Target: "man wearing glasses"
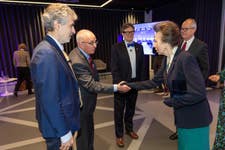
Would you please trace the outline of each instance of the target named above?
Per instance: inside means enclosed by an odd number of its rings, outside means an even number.
[[[207,79],[208,75],[209,67],[208,48],[207,44],[195,37],[195,35],[194,35],[197,29],[197,24],[194,18],[188,18],[182,23],[181,30],[182,41],[180,46],[182,50],[187,51],[195,57],[198,63],[203,76],[205,80]],[[176,140],[178,137],[176,132],[169,137],[172,140]]]
[[[138,44],[133,41],[134,35],[134,27],[131,23],[127,23],[122,26],[121,30],[122,36],[123,34],[124,41],[116,44],[112,46],[111,55],[111,70],[114,84],[120,83],[122,81],[131,82],[145,80],[146,78],[146,73],[144,61],[144,56],[143,49],[142,45]],[[125,124],[125,129],[127,134],[133,139],[138,139],[138,135],[134,132],[133,127],[133,118],[135,111],[136,102],[138,91],[133,89],[126,93],[117,93],[119,92],[114,93],[114,120],[115,124],[116,144],[120,147],[124,147],[124,142],[123,138],[124,132],[124,122]]]
[[[80,125],[81,129],[78,131],[77,144],[77,150],[94,150],[94,122],[93,117],[96,105],[97,97],[97,93],[111,93],[119,91],[122,92],[126,92],[131,89],[128,86],[119,84],[107,84],[99,82],[99,77],[96,68],[96,66],[92,60],[91,55],[94,54],[98,43],[94,34],[89,30],[83,29],[78,32],[76,36],[77,45],[78,47],[71,51],[69,56],[72,62],[72,66],[78,80],[80,88],[83,105],[81,109],[80,116]]]

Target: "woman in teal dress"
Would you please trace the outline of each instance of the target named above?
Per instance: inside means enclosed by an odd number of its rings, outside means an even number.
[[[163,55],[165,56],[162,61],[162,65],[152,80],[149,80],[137,82],[127,83],[128,86],[137,90],[150,89],[162,84],[165,82],[170,92],[170,97],[165,98],[163,102],[165,105],[172,108],[174,112],[174,117],[175,123],[178,133],[178,150],[209,150],[209,126],[212,120],[212,116],[206,94],[205,85],[204,79],[202,75],[198,64],[196,60],[190,53],[183,51],[178,47],[180,39],[180,30],[177,25],[173,22],[169,21],[165,21],[157,24],[153,27],[156,33],[154,39],[154,46],[159,55]]]
[[[219,107],[218,120],[217,125],[216,136],[213,147],[213,150],[224,150],[225,148],[225,86],[222,91],[222,93]],[[212,75],[208,78],[212,81],[215,82],[219,81],[224,82],[225,85],[225,69],[219,73],[215,75]]]

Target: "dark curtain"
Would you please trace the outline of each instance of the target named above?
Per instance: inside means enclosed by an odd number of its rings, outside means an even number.
[[[222,7],[222,0],[188,0],[190,1],[180,0],[182,1],[165,6],[153,10],[153,21],[170,20],[175,22],[179,25],[181,26],[182,22],[187,18],[195,18],[197,22],[197,31],[195,36],[208,44],[209,52],[210,70],[209,74],[213,74],[217,72],[218,68],[219,53],[220,31],[220,26]]]
[[[27,5],[16,5],[0,4],[0,59],[0,68],[4,73],[10,77],[16,77],[15,70],[13,66],[13,60],[12,62],[13,53],[17,48],[18,44],[23,42],[27,44],[31,57],[32,55],[32,51],[35,47],[43,38],[45,34],[41,21],[41,15],[45,6]],[[93,57],[100,59],[107,63],[107,70],[110,71],[110,57],[111,45],[117,42],[117,38],[120,32],[120,27],[124,22],[139,23],[144,22],[144,12],[142,11],[107,10],[105,9],[88,9],[74,8],[79,18],[76,23],[75,28],[77,31],[84,28],[92,30],[96,35],[97,39],[99,40],[99,44]],[[71,42],[65,45],[65,50],[69,53],[76,46],[75,35],[71,40]]]
[[[33,49],[38,42],[42,39],[43,35],[42,24],[41,26],[40,15],[42,10],[41,8],[37,9],[31,9],[30,6],[24,6],[4,5],[0,4],[0,55],[1,61],[0,59],[1,70],[5,76],[6,75],[7,75],[11,77],[15,77],[15,70],[13,66],[13,62],[12,60],[13,56],[13,52],[18,49],[17,48],[18,44],[23,42],[26,43],[31,55]]]
[[[113,10],[91,9],[77,9],[75,8],[76,11],[79,17],[79,18],[76,24],[76,29],[79,30],[83,28],[89,29],[93,31],[95,34],[99,42],[95,53],[94,58],[102,59],[103,61],[107,63],[107,70],[110,71],[111,52],[111,48],[112,44],[116,43],[118,37],[120,33],[120,27],[121,27],[123,23],[127,22],[136,23],[142,23],[144,19],[144,11],[136,11],[138,12],[131,11]]]

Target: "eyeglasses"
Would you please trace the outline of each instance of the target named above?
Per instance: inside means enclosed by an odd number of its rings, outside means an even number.
[[[182,29],[180,30],[185,32],[191,29],[194,29],[194,27],[189,27],[191,28],[180,28]]]
[[[128,34],[132,34],[136,31],[124,31],[121,33]]]
[[[96,41],[87,42],[83,42],[81,43],[86,43],[93,46],[98,44],[99,43],[96,39]]]

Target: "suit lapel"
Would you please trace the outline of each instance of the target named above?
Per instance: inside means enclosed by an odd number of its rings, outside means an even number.
[[[140,66],[139,63],[140,62],[139,59],[145,59],[139,56],[139,48],[135,42],[135,50],[136,64],[136,70],[139,70],[137,68]]]
[[[56,43],[51,37],[47,35],[45,38],[45,39],[49,44],[50,42],[50,46],[51,45],[55,48],[53,49],[56,53],[56,57],[57,55],[60,61],[63,65],[67,71],[71,72],[71,74],[73,77],[73,78],[77,79],[76,78],[73,74],[72,69],[71,71],[72,67],[71,69],[68,63],[70,63],[66,61],[68,60],[65,59],[64,53],[63,55],[62,51]]]
[[[124,41],[121,43],[121,45],[122,49],[121,47],[122,52],[122,56],[123,55],[125,56],[122,58],[127,59],[123,61],[125,62],[129,62],[129,66],[127,67],[129,67],[129,71],[130,75],[128,76],[131,76],[132,71],[130,58],[128,52],[127,48]],[[136,47],[135,50],[136,52]]]
[[[49,36],[47,35],[45,38],[46,41],[52,45],[55,49],[54,49],[56,52],[58,56],[59,54],[66,63],[66,60],[61,50],[54,40]]]
[[[93,70],[91,69],[88,61],[84,55],[79,49],[80,48],[77,48],[78,54],[86,63],[86,64],[89,68],[89,69],[92,74],[92,76],[96,79],[94,80],[98,80],[98,74],[97,70],[96,65],[93,60],[93,66],[94,64]]]
[[[181,50],[182,49],[178,48],[175,54],[172,62],[170,67],[168,71],[168,77],[170,73],[173,69],[176,62],[178,56],[181,51]]]
[[[77,51],[79,56],[85,61],[88,66],[89,64],[89,63],[85,56],[84,55],[79,48],[76,48]]]
[[[188,50],[192,55],[193,52],[191,51],[195,50],[196,45],[197,41],[197,39],[195,37],[194,39],[190,46]]]
[[[129,61],[129,56],[126,45],[125,46],[125,42],[124,41],[121,45],[122,48],[121,49],[123,53],[126,57],[124,58],[128,58]]]

